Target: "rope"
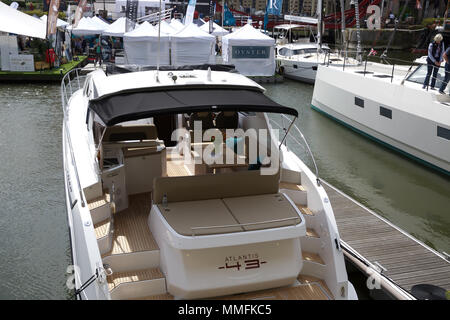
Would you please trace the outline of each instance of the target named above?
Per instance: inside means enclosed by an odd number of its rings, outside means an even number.
[[[380,57],[381,59],[385,59],[387,56],[387,52],[392,43],[394,37],[397,30],[398,24],[403,16],[404,16],[405,11],[408,6],[409,2],[409,0],[406,0],[402,11],[400,16],[399,17],[398,22],[395,22],[394,27],[394,31],[391,35],[387,46],[386,48]]]
[[[75,290],[75,297],[78,296],[80,296],[81,299],[81,292],[91,285],[98,277],[98,270],[97,268],[95,274],[90,277],[84,284],[80,286],[80,288]]]

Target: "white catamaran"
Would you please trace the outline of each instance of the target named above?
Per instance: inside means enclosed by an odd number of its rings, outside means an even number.
[[[416,66],[411,73],[412,67],[366,62],[364,66],[353,68],[330,68],[326,66],[319,66],[311,104],[313,109],[321,112],[360,133],[416,161],[450,176],[450,99],[448,94],[441,94],[436,90],[426,90],[422,88],[427,71],[427,66],[422,64]],[[444,77],[444,71],[442,67],[438,73],[437,86],[439,87]]]
[[[347,276],[339,234],[329,199],[317,176],[289,148],[286,135],[296,128],[294,122],[298,115],[296,110],[278,104],[265,96],[263,88],[241,74],[208,70],[187,70],[145,71],[106,75],[101,69],[90,73],[83,83],[72,74],[63,79],[62,94],[64,115],[63,132],[63,150],[66,199],[77,295],[83,299],[190,299],[214,297],[240,299],[357,299],[357,295]],[[274,125],[287,128],[278,139]],[[229,132],[238,133],[230,138]]]

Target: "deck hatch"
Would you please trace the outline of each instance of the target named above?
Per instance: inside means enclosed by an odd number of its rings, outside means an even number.
[[[380,106],[380,115],[386,117],[390,119],[392,119],[392,110],[384,107]]]
[[[440,137],[444,138],[448,140],[450,140],[450,131],[449,129],[438,126],[437,127],[437,136]]]
[[[364,100],[360,98],[356,97],[355,98],[355,105],[359,106],[360,107],[364,108]]]

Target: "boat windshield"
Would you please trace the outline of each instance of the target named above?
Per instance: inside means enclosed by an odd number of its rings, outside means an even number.
[[[427,65],[420,65],[414,70],[412,74],[408,76],[407,81],[410,81],[416,83],[423,84],[427,73]],[[435,88],[439,88],[445,76],[445,70],[442,66],[438,71],[437,78]]]

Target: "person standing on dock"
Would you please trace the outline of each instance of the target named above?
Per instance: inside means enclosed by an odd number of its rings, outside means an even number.
[[[440,65],[443,60],[443,56],[445,48],[444,47],[443,37],[441,34],[437,34],[434,38],[433,42],[430,43],[428,48],[427,67],[428,67],[426,76],[422,88],[424,89],[428,86],[430,77],[432,75],[431,83],[430,86],[433,91],[434,89]]]

